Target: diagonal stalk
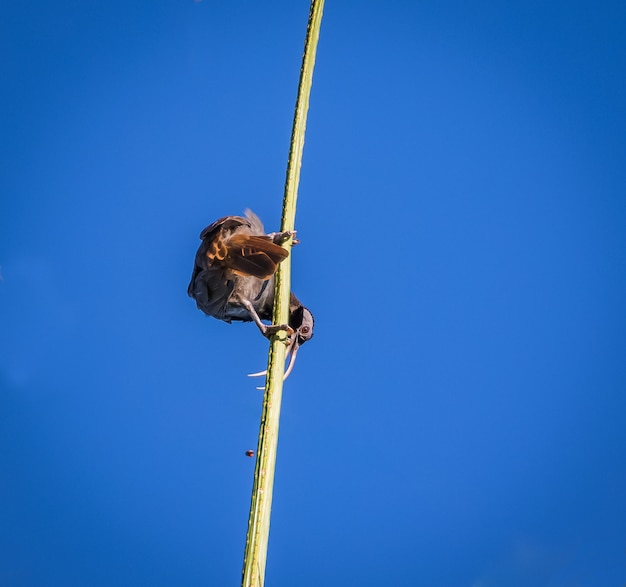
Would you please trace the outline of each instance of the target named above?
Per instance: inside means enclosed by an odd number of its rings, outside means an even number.
[[[273,336],[269,352],[268,369],[259,436],[243,569],[242,587],[260,587],[264,585],[278,435],[286,349],[286,333],[281,331]],[[312,0],[310,10],[293,125],[287,171],[282,214],[281,231],[294,230],[296,205],[310,93],[324,0]],[[273,324],[288,324],[291,269],[291,255],[280,264],[276,277],[276,291],[273,318]],[[291,239],[283,245],[290,250],[292,244]]]

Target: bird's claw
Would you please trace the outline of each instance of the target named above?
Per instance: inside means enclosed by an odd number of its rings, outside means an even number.
[[[297,231],[293,230],[294,231],[288,231],[273,233],[271,234],[273,242],[276,244],[281,245],[285,242],[291,238],[293,239],[292,244],[296,244],[300,242],[295,238]]]
[[[266,325],[265,329],[263,334],[268,338],[274,335],[280,331],[284,331],[287,332],[287,340],[295,333],[294,329],[287,324],[280,324],[278,325]]]

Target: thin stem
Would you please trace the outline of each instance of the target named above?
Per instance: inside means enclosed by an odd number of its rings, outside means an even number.
[[[242,587],[262,587],[264,583],[278,437],[286,348],[286,333],[280,330],[272,339],[268,359],[268,369],[259,436],[243,569]],[[324,0],[312,0],[311,4],[296,104],[287,170],[282,214],[281,231],[294,230],[297,196],[312,78],[323,10]],[[280,264],[276,278],[276,291],[273,318],[274,325],[288,323],[290,290],[291,260],[290,255]],[[290,239],[284,246],[290,250],[292,244]]]

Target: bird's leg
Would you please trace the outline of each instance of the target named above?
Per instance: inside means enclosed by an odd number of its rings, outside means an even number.
[[[242,298],[241,301],[258,327],[262,334],[268,338],[279,331],[282,330],[286,331],[290,337],[294,333],[293,329],[287,324],[275,325],[267,325],[262,322],[252,303],[248,299]]]

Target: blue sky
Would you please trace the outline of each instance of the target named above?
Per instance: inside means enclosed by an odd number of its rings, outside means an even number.
[[[626,583],[626,395],[626,161],[626,8],[620,2],[330,2],[326,5],[314,81],[296,224],[301,243],[293,253],[293,289],[316,316],[316,336],[303,350],[285,389],[267,573],[268,586],[427,585],[438,587],[617,587]],[[201,314],[185,293],[201,229],[218,217],[252,208],[272,231],[279,227],[283,182],[308,5],[304,2],[103,2],[5,2],[0,11],[1,81],[0,206],[0,584],[13,586],[234,585],[239,583],[254,463],[243,454],[256,444],[262,397],[245,374],[265,367],[267,344],[252,324],[227,325]]]

